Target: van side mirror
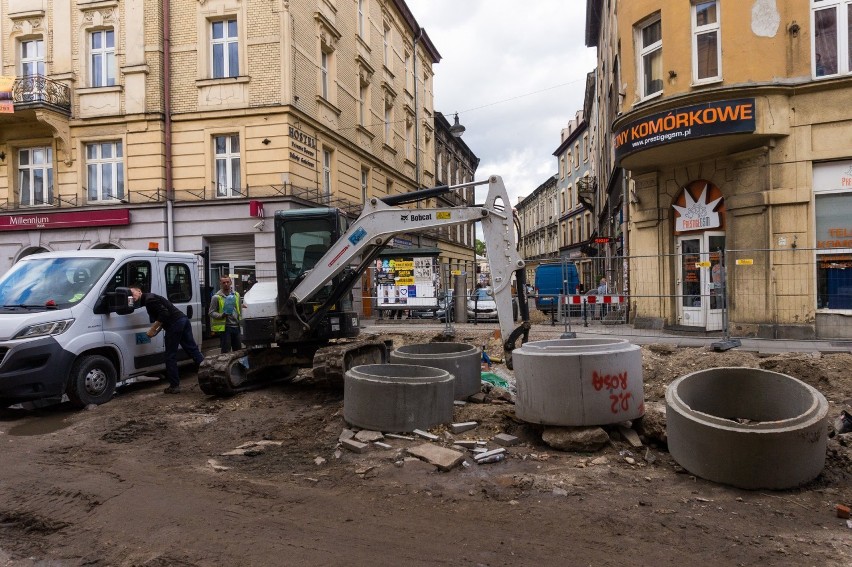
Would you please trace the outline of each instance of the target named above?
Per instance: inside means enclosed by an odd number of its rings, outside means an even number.
[[[134,300],[129,288],[123,287],[117,287],[115,291],[107,293],[109,309],[110,312],[114,312],[119,315],[124,315],[131,314],[135,308]]]

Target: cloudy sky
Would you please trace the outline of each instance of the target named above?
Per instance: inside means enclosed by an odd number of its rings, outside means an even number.
[[[560,142],[560,132],[582,107],[586,74],[595,68],[595,51],[584,46],[585,0],[530,0],[520,3],[514,0],[405,0],[418,22],[424,28],[442,56],[442,62],[434,66],[435,109],[444,113],[452,123],[452,113],[458,112],[460,121],[467,129],[462,139],[481,160],[476,177],[480,181],[493,174],[502,175],[514,206],[519,196],[526,196],[557,171],[557,160],[552,154]]]

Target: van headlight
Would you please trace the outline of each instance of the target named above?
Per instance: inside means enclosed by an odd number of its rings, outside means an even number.
[[[52,335],[58,335],[63,333],[70,328],[75,319],[64,319],[66,320],[55,321],[27,326],[17,333],[13,338],[17,339],[26,338],[31,338]]]

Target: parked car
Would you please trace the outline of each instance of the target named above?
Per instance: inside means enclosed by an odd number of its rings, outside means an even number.
[[[498,321],[497,305],[490,287],[477,288],[468,298],[466,303],[467,311],[467,317],[469,322],[476,321]]]

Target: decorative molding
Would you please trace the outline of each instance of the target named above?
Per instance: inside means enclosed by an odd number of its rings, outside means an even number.
[[[73,162],[71,154],[71,144],[70,127],[67,120],[58,117],[53,114],[43,110],[35,110],[35,116],[37,120],[53,129],[53,136],[57,146],[57,150],[62,152],[64,156],[64,162],[67,166],[71,166]]]

